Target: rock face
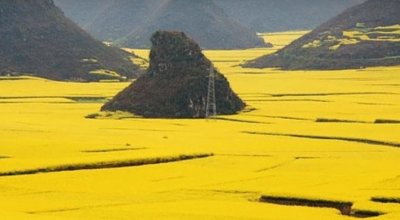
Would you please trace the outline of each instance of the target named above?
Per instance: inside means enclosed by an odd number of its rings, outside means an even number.
[[[151,41],[153,45],[150,54],[150,66],[147,73],[138,78],[135,82],[116,96],[102,107],[101,111],[126,111],[146,117],[163,118],[204,118],[205,114],[208,85],[208,78],[211,62],[203,55],[199,46],[182,32],[171,32],[159,31],[152,36]],[[221,73],[216,73],[216,81],[215,81],[217,112],[219,114],[234,114],[243,109],[245,105],[236,94],[232,91],[226,78]]]
[[[152,43],[148,40],[155,31],[162,30],[168,30],[183,31],[199,43],[202,48],[217,49],[250,48],[256,47],[269,46],[265,42],[256,35],[256,32],[249,29],[225,14],[226,13],[211,0],[198,0],[194,1],[184,0],[113,0],[109,3],[100,2],[92,7],[96,13],[77,13],[76,6],[83,4],[67,0],[57,0],[59,5],[74,19],[82,23],[87,31],[97,38],[106,41],[111,41],[117,45],[125,47],[138,48],[150,48]],[[85,15],[96,17],[95,19],[91,18],[85,18]]]
[[[336,17],[274,54],[265,56],[249,62],[244,66],[261,68],[266,67],[278,67],[286,69],[336,69],[361,68],[371,66],[387,66],[400,64],[400,0],[369,0],[364,3],[357,6],[352,7]]]
[[[55,6],[52,0],[0,0],[0,74],[30,74],[56,80],[66,80],[95,81],[103,79],[116,79],[131,78],[135,77],[139,70],[137,66],[133,65],[130,59],[133,55],[116,48],[109,47],[100,42],[95,40],[88,34],[64,16],[62,12]]]

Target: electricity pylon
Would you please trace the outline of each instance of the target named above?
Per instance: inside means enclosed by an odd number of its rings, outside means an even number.
[[[205,117],[208,118],[213,117],[217,115],[216,97],[215,90],[215,72],[214,67],[211,63],[209,76],[208,91],[207,95],[206,112]]]

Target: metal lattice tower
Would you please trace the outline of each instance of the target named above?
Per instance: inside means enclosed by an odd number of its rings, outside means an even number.
[[[209,76],[208,91],[207,95],[206,112],[205,117],[208,118],[213,117],[217,115],[216,101],[215,86],[215,70],[213,65],[211,63]]]

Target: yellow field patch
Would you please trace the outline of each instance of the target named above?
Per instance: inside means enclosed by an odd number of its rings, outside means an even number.
[[[309,32],[310,31],[287,31],[287,32],[267,33],[258,34],[265,40],[265,41],[270,43],[275,47],[273,48],[278,49],[282,48],[290,43],[294,40]]]
[[[400,198],[400,171],[398,167],[400,156],[400,124],[395,122],[400,120],[400,67],[380,67],[357,70],[329,71],[283,71],[275,69],[244,69],[238,66],[242,62],[275,51],[277,47],[270,49],[260,49],[204,52],[228,78],[232,87],[247,104],[247,111],[234,116],[221,116],[215,120],[161,119],[145,119],[124,113],[113,114],[95,119],[85,118],[91,114],[96,114],[104,102],[130,84],[126,82],[90,83],[60,82],[28,77],[20,79],[6,77],[0,78],[0,173],[73,165],[106,164],[115,161],[135,161],[148,158],[175,158],[179,155],[214,154],[210,157],[148,165],[81,170],[0,177],[0,214],[6,219],[211,219],[258,219],[287,220],[352,219],[334,209],[271,204],[258,202],[261,195],[267,195],[354,202],[354,209],[383,212],[376,219],[396,220],[400,218],[400,204],[372,202],[371,197]],[[134,50],[137,55],[148,58],[148,50]],[[273,34],[265,37],[278,42],[279,35]],[[281,42],[290,43],[285,33]],[[378,119],[385,123],[375,123]]]

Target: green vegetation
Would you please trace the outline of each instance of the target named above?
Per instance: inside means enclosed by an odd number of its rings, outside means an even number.
[[[127,77],[122,76],[116,72],[111,70],[101,69],[97,69],[99,70],[93,70],[89,72],[89,74],[95,76],[100,80],[104,80],[117,79],[122,81],[127,79]]]
[[[230,118],[220,117],[214,117],[211,119],[220,120],[226,121],[239,122],[245,123],[258,124],[267,124],[266,122],[262,122],[249,120],[243,120]]]
[[[61,99],[59,98],[68,99],[78,103],[102,103],[106,102],[109,98],[107,97],[97,96],[0,96],[0,100],[9,100],[28,99]]]
[[[104,103],[108,100],[110,99],[106,97],[64,97],[71,100],[75,102],[82,103]]]
[[[44,173],[48,173],[68,171],[88,170],[99,169],[104,169],[117,168],[139,166],[157,164],[174,162],[188,160],[203,158],[213,156],[213,154],[194,154],[190,155],[182,155],[167,157],[162,157],[139,159],[128,160],[114,161],[104,161],[93,163],[70,164],[51,167],[46,167],[34,169],[21,170],[5,172],[0,172],[0,176],[9,176],[26,175],[30,175]]]
[[[364,218],[375,217],[380,216],[386,214],[383,212],[367,210],[359,210],[355,209],[353,210],[352,211],[351,217],[352,216],[358,218]]]
[[[327,140],[336,140],[341,141],[354,142],[372,145],[379,145],[393,147],[400,147],[400,143],[382,141],[378,140],[367,139],[361,138],[341,137],[328,136],[310,135],[291,134],[277,133],[259,132],[255,132],[245,131],[242,133],[257,135],[279,136],[289,137],[302,138],[314,139]]]
[[[110,149],[102,149],[88,150],[81,151],[84,153],[101,153],[116,152],[125,151],[129,151],[142,150],[147,148],[112,148]]]
[[[7,81],[22,80],[27,80],[32,78],[24,77],[14,77],[16,76],[12,77],[6,77],[8,76],[4,77],[1,77],[0,75],[0,81]]]
[[[333,208],[339,210],[343,216],[344,215],[359,218],[364,218],[380,216],[386,213],[376,211],[352,209],[353,204],[352,202],[340,201],[327,200],[317,199],[313,199],[293,197],[271,196],[262,195],[258,201],[268,203],[274,204],[292,206],[304,206],[308,207],[327,208]]]
[[[372,196],[371,201],[375,202],[384,203],[400,203],[400,198],[396,198],[384,197],[373,197]]]
[[[368,123],[368,122],[356,120],[350,120],[338,119],[322,118],[317,118],[315,121],[318,123]]]
[[[375,122],[375,124],[399,124],[400,122],[400,120],[386,119],[376,119]]]
[[[262,202],[277,204],[293,206],[306,206],[310,207],[329,208],[333,208],[337,209],[344,215],[351,215],[353,203],[352,202],[336,201],[326,200],[316,199],[312,199],[300,198],[292,197],[272,196],[268,196],[264,195],[260,197],[259,201]]]
[[[141,118],[141,117],[128,112],[121,111],[111,112],[106,112],[102,111],[104,112],[93,113],[86,116],[85,117],[85,118],[90,119],[122,119],[137,118]]]

